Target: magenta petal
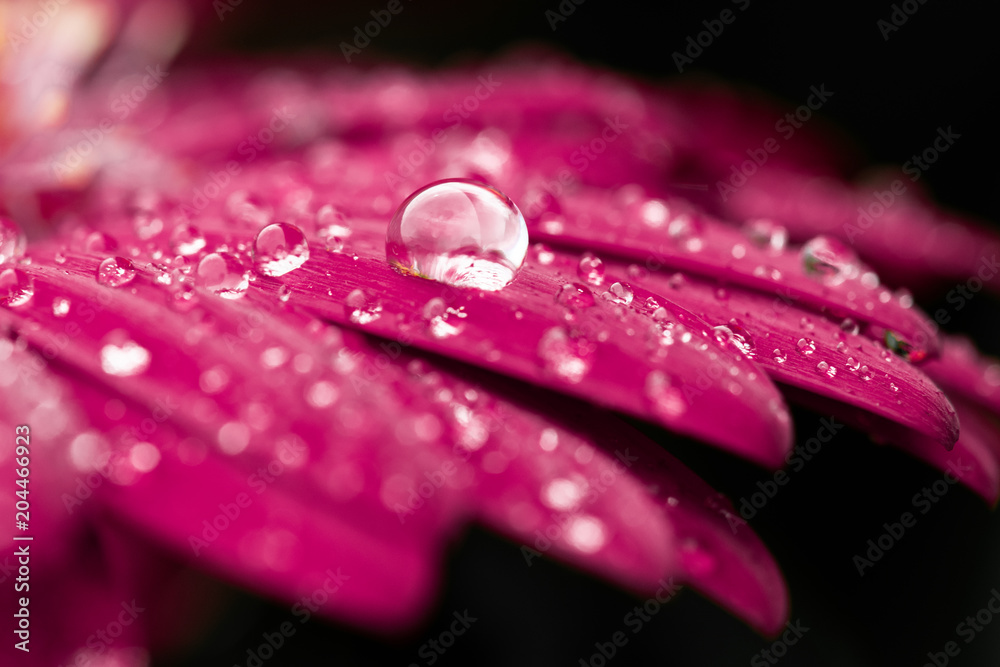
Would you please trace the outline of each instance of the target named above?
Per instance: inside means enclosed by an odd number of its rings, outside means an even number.
[[[628,208],[604,191],[583,191],[565,202],[563,208],[568,222],[557,227],[543,224],[531,231],[534,239],[567,245],[633,261],[648,269],[668,267],[769,293],[813,309],[827,311],[837,317],[851,317],[862,324],[869,323],[880,336],[883,329],[891,330],[916,347],[928,353],[935,353],[938,345],[935,327],[926,316],[902,303],[900,299],[866,275],[869,271],[855,259],[845,258],[851,269],[831,279],[821,270],[807,270],[808,262],[799,250],[762,247],[747,234],[700,212],[683,200],[675,198],[662,201],[663,212],[651,214]]]
[[[733,219],[765,217],[784,225],[795,238],[804,240],[819,234],[835,235],[851,244],[863,258],[872,263],[889,280],[916,290],[947,280],[964,281],[984,270],[984,276],[996,276],[996,257],[1000,252],[1000,237],[985,225],[934,209],[929,202],[897,197],[889,190],[890,183],[852,186],[835,180],[785,170],[763,170],[742,188],[733,193],[722,206],[723,211]],[[986,279],[983,284],[996,292],[998,281]],[[882,201],[896,200],[886,208],[879,201],[875,193],[881,193]],[[906,180],[901,178],[907,187],[914,187]]]
[[[1000,360],[982,356],[976,349],[972,342],[965,338],[952,336],[948,336],[943,339],[941,357],[921,366],[924,371],[951,394],[981,406],[995,415],[1000,415]]]
[[[694,312],[711,325],[727,327],[719,330],[722,337],[736,346],[742,345],[765,372],[775,381],[838,401],[897,423],[916,434],[950,448],[958,438],[958,418],[944,393],[920,370],[872,339],[847,331],[822,315],[801,309],[773,296],[736,287],[719,288],[700,278],[673,279],[661,272],[649,272],[639,283]],[[902,446],[911,438],[901,431],[896,438],[903,438]]]

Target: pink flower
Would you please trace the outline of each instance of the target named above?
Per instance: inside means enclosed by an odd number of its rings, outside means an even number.
[[[777,470],[795,456],[787,400],[832,416],[825,439],[847,423],[954,476],[992,505],[1000,495],[996,425],[990,419],[1000,406],[1000,368],[960,341],[944,340],[906,291],[889,291],[874,271],[919,280],[968,274],[967,248],[996,240],[972,224],[942,241],[943,215],[916,201],[854,239],[842,229],[857,200],[845,183],[812,188],[825,148],[769,166],[710,212],[680,183],[724,178],[733,153],[756,129],[706,112],[740,108],[739,103],[652,88],[551,58],[531,63],[529,54],[472,68],[425,74],[388,66],[359,74],[320,62],[288,63],[282,69],[220,64],[185,70],[124,56],[71,92],[67,117],[22,131],[31,116],[6,116],[10,148],[0,165],[3,199],[0,277],[0,431],[25,435],[25,451],[4,448],[3,465],[25,469],[26,540],[4,548],[12,560],[30,548],[30,606],[33,633],[30,657],[39,664],[143,664],[164,643],[155,630],[168,601],[191,604],[189,589],[170,590],[175,560],[282,602],[296,624],[315,615],[368,630],[393,633],[415,626],[433,605],[447,543],[473,521],[517,542],[526,562],[553,557],[660,603],[688,584],[769,636],[790,621],[787,590],[778,565],[733,504],[615,412]],[[464,233],[442,241],[447,224],[414,206],[414,233],[386,237],[394,212],[413,192],[438,179],[468,179],[456,215]],[[926,251],[903,260],[887,252],[887,238],[917,234]],[[413,262],[411,251],[430,252],[431,236],[447,268]],[[509,269],[484,276],[453,259]]]

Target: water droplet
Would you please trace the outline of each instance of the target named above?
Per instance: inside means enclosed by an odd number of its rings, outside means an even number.
[[[811,319],[811,318],[804,316],[800,318],[800,328],[806,331],[812,331],[815,329],[815,325]]]
[[[899,392],[899,387],[892,382],[890,382],[889,385],[890,389],[894,392]]]
[[[426,303],[422,312],[423,318],[427,321],[430,334],[437,339],[449,338],[458,334],[463,330],[464,326],[462,320],[468,316],[462,308],[449,307],[443,298],[433,298]]]
[[[810,339],[804,338],[800,338],[796,345],[799,352],[804,355],[810,355],[814,353],[816,349],[815,343]]]
[[[861,366],[860,362],[852,357],[848,357],[846,364],[847,368],[851,371],[854,372],[858,371]]]
[[[639,216],[643,223],[654,229],[658,229],[667,223],[670,214],[667,206],[662,200],[656,199],[650,199],[641,205],[639,209]]]
[[[848,349],[848,347],[845,341],[839,341],[836,347],[837,352],[846,353]]]
[[[122,257],[109,257],[102,261],[99,266],[97,272],[97,280],[99,284],[110,287],[121,287],[131,282],[136,277],[136,271],[131,261]]]
[[[603,261],[591,253],[585,253],[580,260],[577,269],[578,276],[587,283],[594,286],[598,286],[602,285],[604,281],[605,269]]]
[[[400,205],[390,223],[387,234],[386,251],[389,262],[403,272],[458,286],[491,291],[499,290],[511,282],[524,261],[528,245],[528,232],[523,216],[510,199],[497,189],[473,181],[455,179],[435,182],[414,192]]]
[[[371,299],[359,288],[349,293],[344,302],[349,310],[349,318],[352,323],[364,325],[373,322],[381,317],[382,309],[381,303],[376,299]]]
[[[788,236],[786,228],[772,221],[764,219],[747,220],[742,229],[745,234],[756,246],[777,252],[783,250],[787,244]]]
[[[577,508],[585,496],[587,489],[586,484],[564,478],[557,478],[550,481],[542,490],[541,499],[546,506],[559,511],[572,511]]]
[[[655,413],[668,420],[676,419],[688,409],[681,389],[673,384],[670,378],[664,371],[654,370],[647,375],[645,382],[645,392],[647,397],[651,402]]]
[[[565,533],[567,542],[580,551],[587,554],[595,553],[603,547],[607,540],[607,534],[603,522],[597,518],[589,515],[577,515],[570,520]]]
[[[914,304],[914,299],[912,293],[905,288],[900,288],[896,290],[895,295],[901,307],[906,308],[912,308]]]
[[[228,299],[237,299],[243,297],[249,285],[248,272],[236,257],[228,253],[211,253],[202,258],[198,264],[197,269],[198,284],[219,296]]]
[[[143,240],[148,240],[156,236],[162,232],[163,228],[163,221],[159,216],[149,211],[137,211],[133,217],[133,229],[137,237]]]
[[[713,328],[713,331],[717,340],[726,345],[731,346],[739,351],[748,358],[752,359],[756,357],[755,349],[755,345],[751,336],[739,320],[734,318],[726,325],[720,325]]]
[[[609,291],[603,294],[603,297],[610,302],[625,305],[630,305],[634,297],[634,293],[632,289],[627,283],[615,282],[610,286]]]
[[[174,229],[171,235],[170,242],[171,248],[176,255],[187,257],[196,254],[206,246],[206,241],[200,230],[196,227],[192,225],[182,224]]]
[[[54,316],[59,317],[65,317],[69,312],[71,304],[70,299],[63,297],[56,297],[52,303],[52,311]]]
[[[30,302],[34,294],[34,278],[18,269],[9,268],[0,272],[0,305],[8,307],[17,307],[22,306]]]
[[[816,367],[817,372],[824,374],[831,378],[835,377],[837,371],[835,367],[831,365],[824,361],[820,361]]]
[[[592,293],[586,286],[579,283],[564,284],[557,293],[556,298],[557,303],[572,310],[579,310],[588,308],[594,305],[595,301]]]
[[[18,259],[23,255],[26,245],[26,238],[16,223],[12,220],[4,216],[0,216],[0,267],[8,263],[12,263]]]
[[[809,275],[818,276],[828,285],[838,285],[848,279],[856,278],[860,272],[858,259],[853,251],[837,239],[824,236],[818,236],[804,244],[801,250],[801,256],[805,272]]]
[[[114,251],[118,246],[117,242],[109,235],[105,233],[96,231],[89,234],[84,241],[84,249],[90,253],[105,253]]]
[[[546,266],[551,265],[555,258],[554,252],[547,246],[541,243],[537,243],[532,246],[532,248],[536,261],[541,265]]]
[[[545,362],[546,369],[558,377],[572,384],[579,383],[589,371],[593,362],[592,357],[593,345],[583,338],[571,338],[561,327],[554,327],[545,332],[539,341],[538,350],[539,357]]]
[[[732,247],[731,252],[732,256],[736,259],[742,259],[746,254],[746,247],[742,244],[736,244]]]
[[[253,260],[257,272],[267,276],[276,277],[282,276],[302,266],[309,258],[309,248],[303,232],[297,227],[287,223],[280,222],[266,226],[258,232],[253,244]]]
[[[874,374],[867,365],[862,365],[859,370],[859,376],[862,380],[867,381],[871,380]]]
[[[860,281],[862,286],[869,290],[873,290],[879,287],[880,283],[878,275],[871,271],[867,271],[861,274]]]
[[[775,348],[772,353],[774,361],[780,364],[786,363],[787,359],[787,354],[783,354],[779,348]]]
[[[148,368],[151,358],[150,352],[130,339],[124,338],[120,344],[110,342],[104,345],[100,352],[101,369],[107,374],[119,377],[128,377],[142,373]],[[123,338],[122,334],[116,332],[110,337],[115,338]]]
[[[847,333],[854,335],[858,334],[860,330],[860,327],[856,321],[849,317],[846,317],[840,324],[840,329]]]
[[[886,330],[884,334],[884,343],[887,348],[898,355],[911,362],[916,363],[921,361],[926,358],[927,352],[921,349],[917,349],[912,345],[898,337],[895,333],[890,330]],[[891,359],[888,355],[882,355],[886,358]]]
[[[682,273],[674,273],[668,278],[667,283],[672,289],[679,289],[683,287],[687,284],[687,280]]]

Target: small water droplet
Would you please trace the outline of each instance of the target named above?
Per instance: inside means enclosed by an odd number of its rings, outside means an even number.
[[[541,243],[537,243],[532,246],[535,259],[541,265],[546,266],[551,265],[555,258],[555,253],[546,245]]]
[[[133,216],[133,229],[137,237],[143,240],[148,240],[160,234],[163,230],[163,220],[157,215],[150,211],[138,211]]]
[[[28,304],[34,296],[34,280],[32,276],[18,269],[9,268],[0,272],[0,305],[8,307],[18,307]]]
[[[851,371],[854,372],[858,371],[861,366],[860,362],[852,357],[848,357],[846,364],[847,368]]]
[[[99,266],[96,274],[98,283],[105,286],[112,287],[121,287],[131,282],[136,277],[136,271],[132,262],[128,259],[121,257],[109,257],[102,261]]]
[[[775,348],[772,353],[774,361],[780,364],[786,363],[787,359],[787,354],[783,354],[779,348]]]
[[[71,304],[70,299],[63,297],[56,297],[52,303],[52,311],[54,316],[59,317],[65,317],[69,312]]]
[[[253,244],[253,258],[256,271],[266,276],[280,277],[302,266],[309,258],[309,248],[303,232],[296,226],[282,222],[278,222],[265,227],[258,232]]]
[[[679,289],[683,287],[687,284],[687,280],[682,273],[674,273],[668,278],[667,283],[672,289]]]
[[[886,348],[907,360],[914,363],[919,362],[926,358],[927,354],[925,350],[915,348],[914,346],[900,338],[900,337],[890,330],[886,330],[883,337]],[[882,351],[884,359],[891,360],[891,357],[884,348]]]
[[[610,286],[609,291],[602,295],[605,299],[613,303],[625,305],[630,305],[634,297],[634,293],[632,289],[627,283],[615,282]]]
[[[783,250],[787,244],[788,234],[786,228],[770,220],[763,219],[747,220],[742,229],[745,234],[756,246],[776,252]]]
[[[111,252],[117,249],[118,245],[114,238],[105,233],[96,231],[89,234],[84,241],[84,248],[87,252],[97,254]]]
[[[121,339],[120,345],[110,341],[102,347],[100,354],[101,367],[106,374],[121,377],[128,377],[142,373],[148,368],[151,358],[150,352],[119,332],[114,332],[110,337],[114,339]]]
[[[904,288],[900,288],[896,290],[895,295],[901,307],[909,309],[913,307],[914,303],[914,299],[912,293],[908,290]]]
[[[290,299],[292,295],[292,289],[286,284],[282,284],[279,288],[277,294],[279,300],[283,303],[287,303]]]
[[[872,290],[878,288],[880,284],[880,280],[877,274],[871,271],[865,271],[860,277],[860,284],[867,289]]]
[[[381,317],[382,309],[381,303],[376,299],[371,299],[359,288],[349,293],[344,302],[349,310],[349,318],[352,323],[364,325],[373,322]]]
[[[173,252],[177,255],[186,257],[194,255],[203,249],[206,245],[206,239],[198,228],[192,225],[182,224],[175,228],[171,234],[170,245]]]
[[[816,349],[816,345],[811,339],[805,338],[800,338],[796,345],[799,352],[804,355],[810,355],[814,353]]]
[[[681,388],[675,385],[667,374],[660,370],[654,370],[647,375],[645,383],[645,392],[647,397],[651,402],[655,413],[660,416],[669,420],[676,419],[686,412],[688,407]]]
[[[451,337],[461,333],[464,327],[462,320],[468,316],[462,308],[449,307],[443,298],[433,298],[426,303],[422,311],[423,318],[427,321],[430,334],[437,339],[442,339]]]
[[[839,325],[841,330],[845,332],[853,335],[857,335],[860,331],[860,327],[856,321],[849,317],[847,317]]]
[[[899,387],[892,382],[890,382],[889,385],[890,389],[894,392],[899,392]]]
[[[228,253],[210,253],[201,259],[197,267],[197,274],[198,284],[219,296],[228,299],[235,299],[242,298],[249,287],[248,271],[236,257]]]
[[[572,310],[580,310],[588,308],[595,304],[595,300],[592,293],[586,286],[579,283],[564,284],[556,294],[556,302]]]
[[[847,279],[856,278],[860,272],[858,259],[854,252],[840,241],[831,237],[818,236],[804,244],[801,250],[801,257],[805,272],[809,275],[821,277],[824,282],[831,286],[841,284]]]
[[[538,354],[545,364],[546,369],[558,377],[572,384],[579,383],[589,371],[593,362],[592,358],[593,346],[590,342],[583,338],[571,338],[563,328],[555,327],[546,331],[540,339],[538,347]]]
[[[4,216],[0,216],[0,267],[6,264],[11,264],[24,255],[26,244],[26,237],[14,221]]]
[[[497,189],[477,182],[463,179],[452,179],[429,184],[410,195],[398,208],[390,223],[387,234],[386,251],[388,261],[400,271],[453,285],[491,291],[500,290],[512,281],[523,263],[528,247],[527,228],[522,214],[509,198]]]
[[[578,276],[587,283],[594,286],[598,286],[602,285],[604,281],[605,271],[604,263],[601,259],[590,253],[585,253],[580,260],[577,269]]]
[[[859,372],[859,376],[862,380],[867,381],[871,380],[874,374],[867,365],[861,365]]]
[[[829,364],[825,361],[821,361],[817,364],[816,369],[819,373],[824,374],[831,378],[835,377],[837,371],[835,367]]]
[[[845,341],[839,341],[836,347],[837,351],[842,353],[846,353],[848,349],[848,347]]]

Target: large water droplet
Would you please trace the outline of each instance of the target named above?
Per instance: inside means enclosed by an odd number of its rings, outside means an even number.
[[[914,346],[898,337],[895,333],[890,330],[886,330],[884,334],[884,341],[886,348],[907,360],[915,363],[923,360],[928,355],[925,350],[915,348]]]
[[[753,359],[756,355],[754,342],[750,334],[741,323],[733,317],[727,325],[720,325],[713,328],[713,332],[719,342],[731,346],[739,351],[748,358]]]
[[[807,274],[821,277],[824,282],[830,285],[837,285],[848,279],[856,278],[861,274],[857,257],[853,251],[837,239],[824,236],[818,236],[804,244],[801,250],[801,256],[804,269]]]
[[[470,180],[454,179],[432,183],[414,192],[399,206],[388,228],[386,244],[386,252],[388,261],[403,272],[458,286],[490,291],[499,290],[511,282],[524,261],[528,245],[527,227],[519,210],[508,197],[495,188]]]
[[[126,258],[120,257],[109,257],[102,261],[99,266],[96,275],[98,283],[109,287],[121,287],[131,282],[136,277],[136,271],[131,261]]]
[[[11,307],[22,306],[30,302],[34,294],[34,278],[18,269],[9,268],[0,272],[0,305]]]
[[[26,240],[24,235],[14,221],[1,215],[0,218],[0,267],[8,263],[12,263],[22,256],[24,252],[26,244]]]
[[[198,284],[219,296],[228,299],[237,299],[243,297],[249,285],[248,272],[236,257],[227,253],[211,253],[202,258],[197,267]]]
[[[279,222],[267,226],[258,232],[253,245],[253,257],[256,270],[261,274],[273,277],[282,276],[298,268],[309,259],[309,248],[303,232],[297,227],[287,223]]]

